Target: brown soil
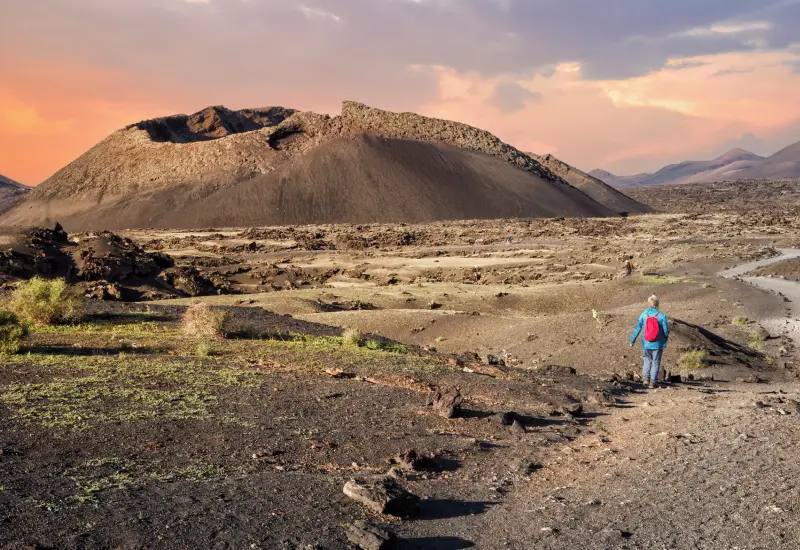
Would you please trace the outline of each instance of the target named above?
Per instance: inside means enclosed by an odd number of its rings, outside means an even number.
[[[775,263],[756,270],[752,272],[752,275],[758,276],[777,277],[793,281],[800,281],[800,259],[792,259]]]
[[[86,317],[75,326],[33,328],[20,354],[0,362],[0,548],[347,548],[346,526],[367,518],[397,533],[403,549],[512,548],[675,549],[796,548],[800,535],[793,523],[798,401],[796,350],[789,333],[759,331],[763,319],[793,322],[783,298],[716,275],[722,268],[775,254],[775,249],[797,246],[797,216],[744,211],[724,214],[659,214],[627,218],[470,221],[422,224],[324,225],[193,231],[138,230],[123,233],[147,253],[160,252],[176,259],[176,269],[198,268],[228,280],[235,294],[202,298],[232,314],[225,339],[201,342],[182,335],[178,319],[190,299],[134,303],[92,301]],[[691,374],[714,381],[677,383],[649,392],[634,381],[642,360],[627,340],[648,295],[657,293],[672,324],[665,368],[678,375],[683,351],[704,350],[709,366]],[[412,448],[423,458],[416,469],[393,473],[402,487],[421,497],[420,516],[404,520],[376,515],[341,492],[351,477],[385,474]],[[427,405],[431,393],[456,389],[465,398],[460,416],[447,420]],[[360,346],[340,339],[344,326],[361,330]],[[634,255],[634,276],[621,279],[622,257]],[[752,320],[745,328],[731,323],[739,315]]]

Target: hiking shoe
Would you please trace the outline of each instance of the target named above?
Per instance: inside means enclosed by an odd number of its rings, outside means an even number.
[[[647,384],[647,388],[650,389],[655,389],[657,386],[655,382],[651,381]]]

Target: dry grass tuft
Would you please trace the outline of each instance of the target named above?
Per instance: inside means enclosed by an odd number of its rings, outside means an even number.
[[[680,357],[678,363],[679,367],[682,372],[690,372],[699,370],[707,367],[709,363],[708,352],[704,350],[691,350],[683,353]]]
[[[193,338],[214,339],[221,339],[225,337],[226,333],[225,327],[230,318],[230,312],[212,309],[209,305],[203,302],[199,302],[188,307],[182,318],[182,330],[185,335]]]
[[[362,333],[358,329],[350,328],[346,328],[342,334],[342,339],[345,344],[356,346],[360,345],[363,337]]]

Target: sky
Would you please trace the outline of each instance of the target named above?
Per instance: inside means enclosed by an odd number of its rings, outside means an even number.
[[[599,167],[621,175],[652,171],[673,161],[710,159],[738,146],[766,156],[800,139],[800,0],[0,0],[0,174],[30,185],[36,185],[110,133],[130,123],[157,116],[193,112],[214,104],[235,109],[276,105],[337,115],[343,100],[357,100],[375,107],[455,120],[484,128],[520,149],[541,154],[550,153],[586,171]]]

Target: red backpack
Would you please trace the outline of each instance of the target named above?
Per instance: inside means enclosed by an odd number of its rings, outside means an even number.
[[[644,329],[644,337],[645,341],[650,342],[655,342],[658,340],[660,333],[660,324],[658,320],[658,313],[654,316],[647,316]]]

